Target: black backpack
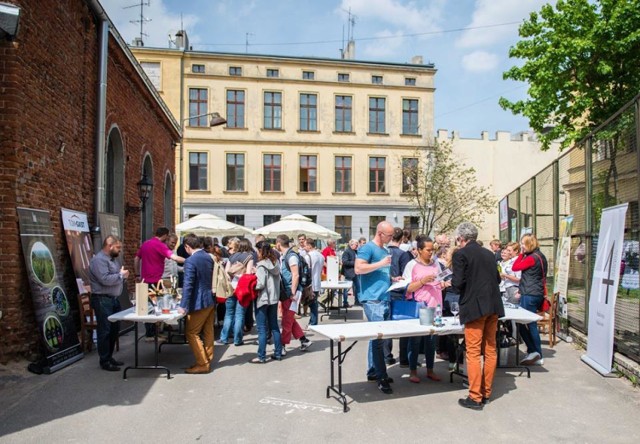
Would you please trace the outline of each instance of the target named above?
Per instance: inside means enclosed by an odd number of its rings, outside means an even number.
[[[298,263],[299,275],[299,285],[304,288],[312,285],[312,277],[311,268],[305,259],[293,250],[289,250],[285,255],[284,259],[284,263],[288,270],[291,271],[288,262],[291,253],[297,256],[299,264]]]

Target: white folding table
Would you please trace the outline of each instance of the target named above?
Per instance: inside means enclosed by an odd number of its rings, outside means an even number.
[[[126,376],[128,370],[164,370],[167,374],[167,379],[170,379],[170,368],[158,365],[158,355],[159,351],[158,340],[158,328],[155,329],[154,344],[155,366],[138,366],[138,323],[174,323],[185,316],[173,310],[168,314],[158,314],[160,315],[151,314],[140,316],[135,313],[135,307],[130,308],[116,313],[108,317],[109,322],[126,321],[134,322],[134,350],[135,355],[134,366],[129,366],[124,369],[123,375],[123,379],[127,379]]]
[[[420,325],[418,319],[395,321],[361,322],[353,323],[328,324],[309,326],[309,329],[329,339],[330,343],[329,347],[331,368],[330,373],[330,385],[327,386],[326,393],[327,399],[333,391],[342,403],[344,412],[348,411],[346,395],[342,390],[342,366],[347,354],[359,340],[391,339],[405,337],[433,335],[464,334],[464,325],[454,324],[454,317],[445,317],[443,326],[439,327]],[[505,308],[505,316],[499,320],[513,320],[517,323],[528,323],[542,319],[537,315],[524,309]],[[346,341],[354,341],[343,352],[342,343]],[[337,364],[337,388],[336,385],[336,362]],[[529,372],[528,368],[524,367],[521,370]]]
[[[353,282],[347,280],[343,281],[321,281],[321,289],[328,292],[327,304],[325,306],[325,313],[321,315],[320,320],[321,320],[326,316],[331,317],[331,310],[337,310],[337,314],[342,317],[339,312],[344,309],[345,313],[344,318],[347,322],[348,307],[341,306],[342,302],[340,291],[352,288]],[[337,293],[337,305],[333,306],[333,300]]]

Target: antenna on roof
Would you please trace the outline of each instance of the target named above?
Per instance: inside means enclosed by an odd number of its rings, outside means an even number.
[[[249,45],[249,36],[255,36],[255,34],[247,32],[245,34],[245,53],[248,53]]]
[[[148,37],[148,34],[144,33],[144,29],[143,28],[145,23],[152,20],[144,17],[144,6],[150,6],[150,0],[145,1],[143,0],[139,0],[141,1],[137,4],[132,5],[123,7],[123,9],[128,9],[138,7],[140,8],[140,15],[138,20],[131,20],[130,23],[135,24],[140,24],[140,36],[133,41],[136,46],[144,46],[144,41],[143,37],[146,36]]]
[[[344,11],[348,13],[348,18],[347,45],[345,48],[344,41],[344,25],[343,28],[343,46],[341,50],[341,59],[355,59],[355,52],[354,29],[357,17],[351,13],[351,7],[347,10],[343,8],[343,12]]]

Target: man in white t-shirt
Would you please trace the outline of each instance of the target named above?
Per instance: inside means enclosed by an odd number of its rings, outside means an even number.
[[[311,268],[312,282],[312,288],[314,295],[313,301],[309,304],[310,310],[310,320],[309,325],[318,325],[318,297],[321,290],[321,276],[324,263],[324,257],[316,248],[316,241],[313,239],[306,239],[305,245],[306,255],[305,259]]]

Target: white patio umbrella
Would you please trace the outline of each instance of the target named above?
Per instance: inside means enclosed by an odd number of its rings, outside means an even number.
[[[254,234],[252,230],[243,226],[232,223],[212,214],[199,214],[186,221],[181,223],[176,226],[176,232],[178,235],[192,233],[201,236],[244,236],[250,234]]]
[[[291,238],[295,238],[300,234],[304,234],[309,237],[316,239],[339,239],[341,235],[318,224],[313,222],[311,219],[299,214],[292,214],[282,218],[276,222],[258,229],[254,230],[254,234],[261,234],[267,237],[272,238],[284,233]]]

